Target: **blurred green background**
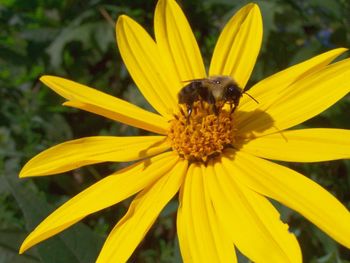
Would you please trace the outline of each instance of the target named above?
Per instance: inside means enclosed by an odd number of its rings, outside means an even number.
[[[71,197],[116,169],[126,164],[105,164],[90,166],[57,176],[18,180],[18,173],[23,164],[36,154],[49,147],[73,138],[105,134],[112,135],[138,135],[147,133],[95,115],[61,106],[63,99],[37,81],[41,75],[50,74],[68,78],[130,101],[150,110],[150,108],[136,88],[122,62],[115,41],[114,23],[119,15],[124,13],[134,18],[152,34],[153,12],[157,1],[95,0],[86,1],[66,0],[0,0],[0,224],[0,263],[7,262],[87,263],[94,262],[104,240],[111,229],[127,210],[130,199],[90,216],[75,226],[21,255],[17,255],[18,248],[25,235],[53,210]],[[267,76],[291,65],[333,48],[350,46],[350,0],[280,0],[258,1],[264,20],[264,42],[250,85]],[[192,25],[207,65],[220,30],[231,15],[248,1],[236,0],[184,0],[179,2]],[[299,215],[275,203],[300,242],[305,262],[319,263],[350,262],[350,251],[340,246]],[[152,229],[133,255],[129,262],[181,262],[174,220],[178,203],[174,200],[165,209]],[[350,161],[336,161],[308,165],[292,164],[288,165],[315,180],[330,191],[350,209]],[[330,109],[302,125],[308,127],[323,127],[350,128],[350,100],[348,95]],[[240,262],[248,262],[241,255]]]

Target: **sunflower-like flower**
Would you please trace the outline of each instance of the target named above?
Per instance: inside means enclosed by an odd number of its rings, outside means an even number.
[[[342,245],[350,248],[350,213],[338,200],[316,183],[297,172],[270,161],[313,162],[350,158],[350,131],[339,129],[308,129],[286,130],[319,114],[348,93],[350,89],[350,59],[330,63],[347,49],[342,48],[331,50],[273,75],[259,82],[250,89],[249,93],[258,103],[244,93],[244,89],[253,69],[262,42],[262,20],[258,5],[247,4],[235,14],[224,28],[217,42],[207,75],[196,40],[182,11],[174,0],[159,0],[155,12],[154,26],[155,40],[134,20],[124,15],[119,17],[116,27],[117,40],[121,55],[133,79],[142,93],[159,114],[151,113],[127,102],[66,79],[45,75],[40,80],[68,101],[63,104],[81,109],[160,135],[154,136],[120,137],[106,136],[88,137],[62,143],[37,155],[26,164],[19,177],[40,176],[60,173],[95,163],[139,161],[129,167],[109,175],[66,202],[39,224],[23,242],[20,253],[67,228],[90,214],[115,204],[136,194],[127,212],[110,233],[96,262],[126,262],[165,206],[178,192],[177,230],[182,257],[185,262],[236,262],[235,247],[254,262],[302,262],[299,244],[268,198],[276,200],[301,214]],[[188,83],[183,81],[205,78],[209,76],[230,76],[241,89],[242,97],[235,111],[222,103],[217,112],[213,111],[209,102],[198,97],[191,105],[191,115],[185,105],[179,105],[178,93]]]

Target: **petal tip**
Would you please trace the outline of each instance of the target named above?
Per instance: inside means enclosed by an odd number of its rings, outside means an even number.
[[[124,15],[120,15],[117,19],[116,24],[116,31],[118,34],[118,30],[121,26],[122,28],[123,23],[125,20],[125,19],[127,16],[123,14]]]
[[[254,11],[252,10],[256,11],[259,11],[260,13],[260,8],[258,4],[256,3],[250,3],[245,6],[248,10],[249,8],[249,11]]]
[[[43,83],[45,83],[49,80],[50,76],[48,75],[44,75],[40,77],[39,80]]]
[[[261,11],[259,5],[255,3],[251,3],[251,5],[250,12],[254,12],[255,14],[260,16],[261,18],[262,14],[261,16]]]
[[[44,75],[40,77],[39,80],[46,85],[49,86],[49,83],[53,83],[56,79],[56,81],[63,80],[64,80],[63,78],[55,76],[48,75]]]
[[[25,239],[19,249],[18,253],[21,254],[22,254],[30,248],[31,247],[27,245],[29,244],[25,241],[28,239]]]
[[[19,173],[19,178],[24,178],[29,177],[27,166],[28,165],[24,165],[24,166]]]
[[[22,243],[19,249],[18,253],[21,254],[22,254],[32,247],[38,243],[38,242],[34,241],[32,237],[32,233],[30,233],[25,239]]]
[[[128,21],[132,20],[130,17],[124,14],[123,14],[119,16],[116,23],[117,26],[122,26],[123,24],[124,23]]]
[[[343,53],[348,51],[349,49],[350,48],[340,47],[334,50],[338,51],[339,53]]]
[[[116,23],[116,27],[117,41],[118,44],[118,38],[119,40],[118,35],[120,35],[123,31],[124,33],[125,29],[126,25],[132,21],[132,20],[133,19],[128,16],[124,14],[123,14],[119,16]]]
[[[21,246],[18,252],[19,254],[23,254],[25,251],[24,247],[23,249],[22,247],[23,246]]]
[[[19,177],[21,179],[31,177],[35,177],[35,173],[34,175],[29,173],[27,172],[29,171],[24,171],[22,170],[19,174],[18,178]]]
[[[123,14],[119,16],[117,20],[117,23],[121,22],[128,17],[126,16],[128,15]]]
[[[246,9],[246,15],[252,14],[255,18],[259,18],[259,20],[262,20],[262,17],[260,8],[258,4],[256,3],[250,3],[246,5],[241,9]]]

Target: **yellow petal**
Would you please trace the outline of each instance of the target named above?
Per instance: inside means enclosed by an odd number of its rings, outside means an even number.
[[[236,262],[236,258],[234,252],[234,248],[228,237],[219,223],[218,219],[212,205],[212,202],[203,180],[207,175],[205,168],[202,172],[200,165],[192,164],[189,169],[180,197],[180,205],[178,211],[177,223],[180,248],[183,258],[185,262]]]
[[[160,0],[157,4],[155,12],[154,23],[155,34],[157,45],[164,57],[165,61],[169,62],[171,68],[173,73],[177,78],[177,86],[173,90],[175,99],[180,88],[185,85],[183,81],[194,79],[202,78],[206,77],[206,74],[202,58],[195,38],[187,20],[181,9],[175,1],[171,0]]]
[[[130,74],[144,96],[159,113],[169,119],[174,109],[177,109],[177,103],[171,91],[174,87],[174,85],[178,85],[177,80],[173,75],[167,64],[161,54],[154,41],[140,25],[130,18],[122,14],[118,19],[116,27],[117,41],[121,56]]]
[[[280,215],[277,211],[266,198],[249,189],[244,185],[235,180],[236,173],[231,174],[231,170],[225,170],[229,167],[218,162],[213,165],[209,164],[208,168],[214,171],[205,175],[205,179],[209,188],[213,203],[214,208],[217,213],[219,218],[230,237],[239,250],[254,262],[274,262],[278,263],[287,262],[293,262],[298,263],[302,262],[300,249],[297,241],[294,235],[288,232],[288,225],[283,223],[280,219]]]
[[[124,162],[142,159],[165,151],[170,147],[164,136],[150,136],[128,137],[97,136],[95,137],[88,137],[70,141],[57,145],[46,150],[32,158],[22,169],[20,173],[20,177],[37,176],[47,175],[60,173],[81,167],[85,165],[104,162]]]
[[[163,208],[178,191],[183,181],[187,168],[187,161],[180,161],[165,175],[152,185],[146,188],[136,196],[131,204],[127,213],[118,223],[114,228],[108,237],[96,262],[126,262],[139,243],[144,237],[156,219]]]
[[[212,231],[214,242],[218,255],[217,261],[222,262],[237,262],[237,259],[235,251],[233,248],[232,242],[228,235],[225,231],[218,217],[217,213],[214,209],[212,199],[210,195],[210,188],[211,186],[206,179],[207,174],[212,171],[205,166],[201,165],[201,170],[202,172],[201,177],[197,177],[197,179],[203,179],[205,205],[207,210],[208,216],[209,221],[208,222],[209,226],[211,226],[213,230]]]
[[[109,113],[113,115],[115,120],[118,120],[132,126],[151,131],[158,132],[162,134],[168,129],[168,124],[166,119],[156,114],[147,111],[127,102],[86,86],[63,78],[52,76],[44,76],[40,78],[42,82],[64,98],[72,102],[66,105],[73,106],[78,105],[78,108],[88,107],[88,111],[95,112],[95,108],[98,115],[101,111]],[[79,105],[83,105],[83,107],[79,107]]]
[[[95,105],[83,103],[75,101],[67,101],[62,104],[65,106],[76,108],[96,114],[100,115],[113,120],[127,124],[131,126],[146,130],[152,132],[164,135],[168,134],[168,123],[165,123],[164,119],[160,116],[143,110],[139,113],[146,118],[147,122],[143,121],[139,121],[142,119],[139,117],[135,118],[130,116],[129,114],[124,114],[127,112],[122,108],[129,110],[128,106],[134,107],[134,105],[130,104],[125,101],[121,100],[122,101],[117,103],[122,106],[119,111],[123,114],[112,111],[106,109]],[[138,114],[134,109],[132,114]],[[122,105],[126,103],[130,105]],[[154,116],[150,116],[150,114]],[[158,122],[161,121],[161,123]]]
[[[256,138],[256,139],[251,140],[242,146],[241,150],[249,153],[253,155],[269,159],[296,162],[314,162],[350,158],[350,130],[334,129],[304,129],[298,130],[285,131]]]
[[[233,155],[234,160],[223,158],[223,162],[233,176],[253,190],[263,195],[267,196],[276,200],[300,213],[334,239],[346,247],[350,248],[350,213],[336,198],[319,185],[306,177],[292,170],[277,164],[241,152],[237,152]]]
[[[24,241],[20,249],[21,253],[38,243],[62,231],[82,219],[86,216],[107,207],[115,204],[127,198],[152,184],[171,169],[179,159],[173,152],[169,152],[147,159],[111,175],[101,180],[88,188],[68,201],[56,210],[37,226]]]
[[[238,121],[239,130],[239,134],[253,131],[259,129],[256,135],[275,133],[276,131],[286,129],[301,123],[317,115],[332,105],[344,96],[350,91],[350,86],[349,82],[350,74],[350,59],[346,59],[330,65],[293,83],[278,96],[273,104],[263,111],[255,111],[251,113],[246,113],[247,117],[244,122]]]
[[[290,67],[273,75],[262,80],[256,84],[249,90],[249,94],[255,98],[259,102],[258,104],[247,96],[243,96],[239,105],[239,110],[248,112],[256,109],[264,111],[272,104],[278,101],[278,97],[283,90],[288,90],[290,85],[295,82],[304,78],[312,73],[319,71],[330,63],[340,55],[348,50],[344,48],[337,48],[321,54],[305,61]],[[242,121],[246,118],[250,115],[241,115],[237,114],[237,121]]]
[[[250,76],[253,69],[261,46],[263,30],[261,14],[259,8],[256,4],[248,4],[237,12],[226,25],[221,34],[215,47],[209,71],[209,75],[227,75],[236,80],[240,87],[244,88]]]
[[[190,165],[186,175],[184,183],[180,189],[179,196],[179,206],[177,214],[177,231],[180,249],[183,261],[186,262],[200,262],[200,255],[198,251],[200,250],[198,247],[199,243],[196,241],[192,242],[195,235],[193,227],[194,224],[193,211],[191,211],[191,207],[190,198],[192,194],[190,190],[192,181],[191,179],[193,175],[193,165]]]

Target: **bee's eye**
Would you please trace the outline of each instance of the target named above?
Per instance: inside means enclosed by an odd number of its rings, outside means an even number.
[[[215,84],[220,84],[220,81],[219,80],[215,80]]]
[[[235,91],[235,87],[231,86],[228,88],[228,93],[234,93]]]
[[[227,97],[232,99],[238,97],[240,97],[241,93],[239,89],[235,86],[229,86],[226,91],[226,95]]]

